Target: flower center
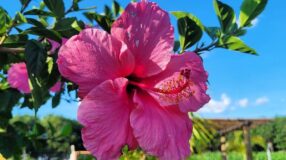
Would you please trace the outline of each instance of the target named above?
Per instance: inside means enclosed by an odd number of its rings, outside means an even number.
[[[138,81],[134,81],[130,78],[129,84],[135,87],[140,87],[138,88],[144,89],[155,92],[155,93],[159,94],[159,98],[170,103],[177,103],[183,99],[186,99],[193,95],[196,92],[192,89],[193,83],[190,79],[191,70],[189,69],[183,69],[179,72],[177,76],[173,76],[159,83],[159,84],[154,87],[149,86]]]

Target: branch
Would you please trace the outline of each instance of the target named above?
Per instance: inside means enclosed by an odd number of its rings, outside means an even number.
[[[17,54],[22,53],[26,50],[23,48],[14,48],[0,47],[0,53],[6,53]]]
[[[66,14],[67,14],[78,11],[83,11],[88,10],[95,9],[98,7],[94,6],[85,8],[81,8],[77,10],[74,10],[73,7],[72,5],[72,7],[68,9],[65,13]]]
[[[210,51],[215,48],[218,43],[218,40],[213,41],[211,44],[210,44],[207,46],[200,48],[196,48],[193,52],[197,53],[205,51]]]

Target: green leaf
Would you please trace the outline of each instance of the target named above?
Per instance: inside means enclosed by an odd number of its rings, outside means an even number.
[[[43,125],[42,126],[39,122],[35,122],[37,123],[34,123],[33,128],[31,135],[31,136],[35,136],[35,137],[39,136],[43,134],[45,134],[45,130],[46,130]]]
[[[2,45],[4,47],[21,47],[25,45],[28,39],[28,36],[24,34],[12,34],[7,37]]]
[[[246,34],[247,30],[242,28],[240,28],[236,30],[233,34],[235,36],[242,36]]]
[[[31,74],[35,74],[33,75],[39,76],[41,75],[46,65],[47,54],[43,47],[41,43],[35,40],[31,40],[27,42],[25,49],[25,56],[27,65],[27,69],[30,75]]]
[[[230,36],[231,37],[224,38],[219,40],[218,48],[219,47],[220,47],[235,51],[237,51],[250,54],[257,55],[257,52],[253,49],[248,46],[240,39],[238,37]]]
[[[37,9],[34,9],[24,12],[24,15],[31,15],[46,16],[53,16],[54,14],[50,12]]]
[[[24,97],[24,101],[21,105],[21,108],[28,107],[29,109],[33,109],[34,108],[33,105],[33,98],[31,94],[25,94]]]
[[[21,4],[24,5],[28,3],[28,2],[32,0],[20,0]]]
[[[176,52],[179,50],[180,46],[180,43],[177,39],[174,43],[174,46],[173,51]]]
[[[44,28],[46,27],[46,25],[39,21],[35,19],[31,18],[27,18],[27,23],[31,24],[37,27]]]
[[[53,108],[57,107],[60,103],[61,97],[61,93],[59,92],[58,91],[52,99],[52,108]]]
[[[12,118],[12,110],[13,106],[15,106],[18,102],[21,97],[21,95],[17,90],[13,89],[9,89],[7,90],[3,90],[5,91],[0,90],[0,128],[5,127],[8,123],[9,119]]]
[[[219,20],[221,28],[224,33],[229,33],[233,28],[236,23],[236,17],[233,9],[229,6],[225,4],[218,0],[214,0],[214,5],[215,11]]]
[[[27,42],[25,49],[25,56],[30,82],[30,87],[32,91],[33,106],[36,110],[38,108],[46,102],[49,97],[49,93],[47,85],[48,73],[48,69],[46,61],[47,61],[47,53],[41,43],[35,40],[31,40]]]
[[[117,1],[113,0],[112,7],[113,12],[116,18],[120,13],[121,9],[120,5]]]
[[[209,35],[209,37],[213,40],[220,37],[221,35],[221,29],[218,27],[204,27],[205,32]]]
[[[28,22],[27,21],[27,20],[23,14],[19,12],[18,11],[15,17],[15,20],[17,24],[18,25],[24,23]]]
[[[265,8],[266,4],[267,4],[268,0],[244,0],[241,6],[240,10],[240,14],[239,19],[241,28],[242,27],[251,26],[251,21],[255,19]]]
[[[177,11],[175,12],[171,12],[178,20],[178,28],[180,37],[179,38],[180,43],[181,47],[181,52],[190,47],[196,43],[201,39],[203,32],[203,26],[198,18],[189,13]]]
[[[84,14],[88,20],[89,19],[92,23],[95,20],[101,28],[102,28],[106,31],[110,33],[111,26],[114,20],[107,16],[98,14],[94,12],[85,12]]]
[[[56,129],[55,128],[50,121],[46,122],[48,123],[49,131],[51,131],[51,134],[53,137],[56,132]]]
[[[7,25],[8,23],[9,25],[9,18],[7,13],[1,6],[0,8],[0,35],[4,33],[6,33]]]
[[[78,20],[74,17],[69,17],[71,18],[65,18],[60,21],[56,22],[54,29],[55,30],[61,34],[62,36],[70,38],[68,37],[70,37],[74,35],[79,33],[79,31],[81,31],[84,27],[84,23],[81,21],[76,21]]]
[[[61,42],[61,37],[59,33],[53,30],[39,27],[32,27],[28,29],[23,33],[28,33],[36,35],[41,36],[48,38],[49,38],[58,42]]]
[[[61,136],[66,137],[71,135],[72,131],[72,125],[69,123],[68,123],[62,128],[61,132]]]
[[[59,19],[65,16],[65,7],[63,1],[64,0],[44,0],[44,2],[50,11],[54,13],[58,19]]]
[[[36,110],[37,111],[39,107],[46,103],[46,102],[49,98],[50,95],[49,94],[48,88],[45,85],[46,81],[45,81],[40,78],[35,76],[36,75],[29,74],[30,83],[30,87],[32,91],[31,92],[33,102],[33,106]]]
[[[110,18],[112,18],[112,10],[110,8],[110,6],[109,8],[106,4],[104,7],[104,15]]]
[[[72,7],[74,11],[78,11],[79,9],[79,7],[78,2],[80,1],[76,0],[73,0],[72,5]]]

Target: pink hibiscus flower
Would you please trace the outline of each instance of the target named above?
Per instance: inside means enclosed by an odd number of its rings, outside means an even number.
[[[31,93],[31,90],[29,86],[29,79],[27,70],[26,66],[27,65],[24,62],[20,63],[12,64],[8,71],[8,76],[7,80],[11,87],[14,88],[15,88],[24,93]],[[60,91],[61,87],[61,82],[57,82],[54,86],[50,88],[51,93],[52,92],[56,92]]]
[[[61,43],[58,42],[51,39],[48,39],[48,40],[51,45],[51,49],[50,50],[53,54],[56,50],[57,49],[61,46]],[[62,44],[65,44],[68,39],[66,38],[62,38],[61,41],[62,39]]]
[[[192,131],[192,123],[188,116],[189,111],[196,111],[210,100],[206,92],[207,74],[204,69],[200,57],[191,52],[186,52],[180,55],[172,54],[174,39],[173,27],[171,26],[168,13],[158,7],[155,3],[143,1],[129,4],[121,16],[112,24],[111,35],[100,29],[87,29],[69,39],[60,49],[57,63],[61,74],[68,79],[79,85],[79,96],[83,99],[78,110],[78,120],[83,125],[82,134],[84,145],[98,159],[116,159],[120,156],[122,147],[127,144],[130,149],[141,148],[147,153],[163,159],[178,160],[185,159],[190,153],[189,141]]]

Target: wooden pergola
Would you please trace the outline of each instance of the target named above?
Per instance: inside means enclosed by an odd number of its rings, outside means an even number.
[[[252,153],[251,142],[250,129],[262,124],[264,124],[270,121],[270,119],[208,119],[212,124],[214,128],[215,129],[216,129],[220,137],[220,149],[222,154],[222,158],[223,160],[227,160],[226,145],[226,135],[231,132],[238,130],[242,130],[243,132],[244,138],[244,142],[246,149],[246,156],[247,160],[252,160]]]
[[[242,130],[243,132],[244,137],[244,141],[246,148],[246,156],[247,160],[252,160],[252,153],[251,142],[250,129],[253,128],[257,127],[259,125],[264,124],[272,120],[270,119],[207,119],[211,124],[214,129],[216,129],[220,137],[220,148],[222,155],[222,160],[227,160],[226,145],[226,136],[227,134],[237,130]],[[71,146],[71,151],[70,160],[77,160],[78,155],[90,155],[90,152],[86,151],[75,151],[75,150],[74,146]]]

